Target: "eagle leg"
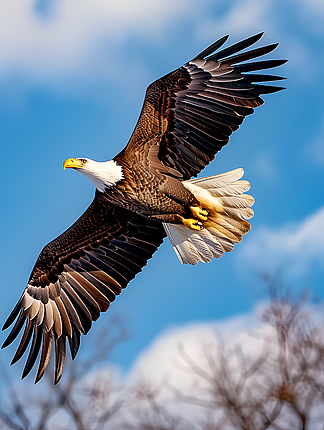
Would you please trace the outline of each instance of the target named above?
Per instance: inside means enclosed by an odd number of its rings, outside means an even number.
[[[209,214],[207,210],[204,209],[200,206],[190,206],[190,209],[194,217],[202,221],[207,221],[208,217]]]
[[[201,230],[204,228],[202,224],[199,220],[191,218],[185,218],[181,217],[181,220],[182,222],[186,227],[191,229],[200,231]]]

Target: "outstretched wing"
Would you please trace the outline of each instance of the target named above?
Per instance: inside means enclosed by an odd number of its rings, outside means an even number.
[[[60,380],[64,367],[66,348],[66,337],[69,342],[72,358],[74,358],[79,348],[81,333],[86,334],[90,329],[93,321],[97,320],[100,314],[108,309],[110,304],[145,265],[162,242],[166,235],[161,223],[144,218],[137,214],[107,202],[103,194],[97,192],[95,199],[86,211],[68,230],[44,247],[37,260],[26,288],[19,301],[2,328],[7,329],[16,319],[14,326],[2,347],[5,347],[12,343],[25,325],[23,334],[12,364],[18,361],[24,353],[32,337],[31,345],[22,377],[28,376],[42,348],[41,357],[35,382],[39,381],[43,375],[48,363],[53,342],[55,347],[55,384]]]
[[[237,54],[238,52],[247,48],[259,40],[264,33],[260,33],[220,51],[216,52],[227,40],[228,36],[221,38],[183,66],[152,83],[147,89],[142,111],[135,129],[127,146],[119,156],[127,153],[132,154],[142,150],[143,145],[147,146],[147,157],[158,169],[159,163],[177,171],[184,180],[196,175],[214,158],[216,153],[227,143],[232,132],[238,129],[246,116],[253,113],[254,108],[263,104],[260,95],[280,91],[283,87],[263,85],[258,82],[281,80],[285,78],[275,76],[246,73],[276,67],[284,64],[287,60],[270,60],[242,63],[269,53],[279,45],[274,44]],[[174,170],[166,169],[166,173],[175,174]]]

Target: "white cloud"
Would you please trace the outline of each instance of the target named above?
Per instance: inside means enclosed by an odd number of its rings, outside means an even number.
[[[120,57],[119,52],[121,44],[126,40],[131,41],[135,36],[151,42],[158,40],[174,21],[191,13],[193,1],[177,0],[177,2],[166,0],[154,2],[147,0],[121,0],[117,1],[97,0],[61,0],[51,3],[50,11],[44,16],[36,10],[37,0],[14,1],[8,0],[0,0],[0,75],[5,76],[12,74],[26,76],[30,79],[50,81],[61,78],[65,79],[72,74],[76,80],[86,72],[107,74],[111,70],[118,75],[118,68],[127,67],[129,73],[130,64],[119,64]]]
[[[242,402],[246,396],[253,397],[254,393],[260,393],[267,388],[269,381],[281,383],[280,375],[274,373],[273,368],[277,355],[277,336],[272,326],[260,321],[267,305],[261,303],[249,314],[236,316],[225,320],[206,323],[195,323],[170,329],[159,336],[141,353],[127,375],[122,379],[119,369],[108,367],[90,373],[76,383],[73,393],[73,403],[80,408],[84,423],[88,422],[89,429],[95,423],[101,412],[107,410],[122,399],[124,407],[109,420],[104,428],[127,429],[125,422],[131,422],[136,426],[136,422],[151,410],[144,401],[138,401],[139,390],[148,390],[155,393],[158,404],[174,417],[178,416],[194,426],[204,422],[208,416],[215,421],[221,416],[219,409],[214,407],[210,412],[208,408],[179,401],[170,387],[188,396],[198,397],[203,400],[207,400],[216,395],[215,391],[210,391],[210,384],[193,372],[188,363],[179,352],[179,346],[182,346],[187,356],[208,373],[215,372],[214,364],[222,369],[222,351],[235,382],[239,380],[243,368],[256,360],[263,352],[267,358],[261,371],[251,375],[242,391]],[[25,411],[33,424],[40,414],[42,402],[50,400],[55,392],[48,386],[53,382],[49,380],[32,387],[24,381],[15,383],[16,390],[21,403],[28,406]],[[323,325],[323,311],[316,307],[309,307],[299,314],[295,331],[290,328],[290,336],[301,336],[300,328],[307,327],[304,323],[304,316],[310,315],[310,328],[314,322],[317,327]],[[71,423],[70,417],[59,406],[51,412],[50,427],[59,430],[66,428],[75,428]],[[311,411],[314,429],[321,428],[317,426],[324,418],[321,406],[315,404]],[[287,423],[287,416],[292,416],[284,405],[277,424]],[[5,396],[3,407],[10,408],[10,396]],[[291,309],[289,304],[282,308],[283,315],[288,315]],[[64,387],[68,381],[64,375],[59,385]],[[192,428],[186,425],[177,427],[179,430]],[[87,395],[92,392],[97,393],[93,399]],[[287,425],[287,428],[297,428],[297,425]],[[213,357],[214,366],[208,358]],[[228,426],[228,430],[235,428]],[[244,354],[245,360],[239,350]]]
[[[139,357],[137,361],[133,366],[128,377],[128,385],[135,386],[141,381],[155,393],[161,405],[175,416],[185,417],[188,423],[192,424],[203,423],[209,415],[212,420],[217,421],[222,415],[219,407],[215,404],[211,411],[201,406],[179,401],[172,390],[160,388],[164,387],[173,387],[179,392],[185,395],[207,400],[212,397],[217,398],[217,385],[198,375],[179,352],[179,345],[183,346],[188,358],[198,365],[207,374],[216,374],[218,369],[220,379],[224,375],[223,366],[228,366],[231,377],[238,383],[242,375],[243,369],[247,369],[251,362],[255,362],[263,353],[267,360],[262,365],[262,370],[251,373],[242,389],[242,402],[248,396],[251,400],[254,396],[260,398],[263,391],[267,389],[269,383],[282,382],[280,375],[273,368],[275,362],[278,358],[278,340],[276,331],[270,324],[263,322],[261,318],[269,307],[261,302],[251,314],[237,316],[221,321],[206,323],[193,324],[171,329],[158,337]],[[299,339],[302,332],[308,330],[307,320],[313,326],[321,327],[323,323],[322,309],[310,306],[299,313],[296,325],[290,328],[291,339]],[[313,404],[310,415],[313,421],[308,423],[309,428],[320,429],[324,418],[322,405]],[[300,425],[292,416],[291,411],[284,405],[278,417],[277,424],[285,424],[287,428],[296,428]],[[288,303],[280,308],[285,318],[290,321],[289,316],[293,311]],[[141,416],[141,406],[135,404],[135,416]],[[229,387],[226,376],[223,387]],[[234,430],[235,426],[224,426],[224,428]],[[292,359],[288,359],[291,365],[296,362]],[[226,359],[226,364],[222,363],[222,357]],[[322,330],[317,334],[322,338]],[[273,309],[271,314],[277,314]]]
[[[211,18],[204,34],[215,31],[215,26],[221,32],[228,32],[230,28],[232,33],[240,36],[260,31],[264,31],[272,37],[279,34],[288,34],[291,23],[287,23],[288,16],[298,24],[303,26],[305,31],[318,34],[323,34],[323,29],[322,22],[324,15],[324,9],[322,0],[313,0],[309,2],[308,0],[263,0],[261,3],[254,0],[233,0],[229,2],[219,2],[222,6],[226,5],[226,9],[225,13],[220,13]],[[296,34],[294,34],[301,41],[303,39]],[[311,18],[313,25],[308,25]]]
[[[257,2],[253,0],[233,0],[227,3],[226,12],[214,15],[205,19],[205,23],[199,26],[199,35],[205,40],[212,38],[216,28],[222,34],[229,33],[237,39],[259,32],[265,31],[263,43],[281,42],[275,57],[280,51],[282,57],[290,59],[284,72],[291,78],[301,81],[304,85],[321,76],[322,56],[317,53],[323,49],[323,29],[324,9],[320,1],[314,0],[309,3],[307,0],[264,0]],[[307,64],[307,81],[305,81],[305,64]],[[316,40],[316,44],[312,43],[311,39]],[[281,73],[280,68],[277,74]]]
[[[211,398],[211,384],[193,372],[191,367],[179,352],[179,346],[183,347],[186,355],[202,369],[211,375],[215,370],[214,366],[222,368],[221,358],[223,350],[233,379],[238,382],[244,366],[248,366],[249,360],[255,361],[264,353],[267,359],[261,372],[257,372],[249,378],[244,389],[247,396],[261,395],[262,391],[267,388],[270,380],[274,381],[278,377],[278,383],[281,383],[280,376],[273,372],[273,360],[278,352],[277,336],[275,330],[268,324],[260,322],[266,308],[265,304],[259,304],[251,314],[237,316],[221,321],[206,323],[193,324],[171,329],[158,337],[152,343],[138,358],[128,376],[127,382],[130,387],[146,387],[156,394],[160,404],[170,413],[177,416],[185,417],[188,423],[203,423],[209,414],[211,419],[216,421],[223,415],[216,406],[210,411],[206,408],[177,400],[172,388],[185,395],[207,400]],[[321,309],[309,308],[300,313],[299,325],[303,327],[303,316],[311,315],[311,324],[322,325],[323,321]],[[314,405],[311,412],[313,421],[314,429],[324,418],[321,406]],[[134,420],[134,410],[137,417],[145,411],[145,407],[136,403],[129,416],[127,410],[122,419],[128,418]],[[284,406],[280,415],[278,424],[288,423],[291,416],[289,409]],[[290,313],[291,307],[287,305],[283,312]],[[286,428],[295,428],[296,423]],[[297,330],[297,336],[301,333]],[[245,355],[245,361],[241,358]]]
[[[251,231],[249,236],[242,245],[238,254],[240,259],[248,266],[252,265],[262,270],[271,271],[277,269],[283,269],[293,275],[297,275],[309,271],[315,264],[323,268],[324,256],[324,206],[316,212],[305,219],[298,223],[290,223],[283,227],[277,228],[261,227]]]
[[[288,32],[285,18],[289,11],[293,11],[291,19],[297,21],[297,26],[308,32],[322,32],[323,9],[321,1],[313,0],[309,2],[305,0],[292,1],[266,0],[259,2],[251,0],[220,1],[219,5],[223,13],[212,12],[213,2],[209,0],[198,2],[191,0],[158,0],[153,2],[148,0],[121,0],[117,1],[99,0],[67,0],[47,1],[48,10],[45,14],[37,11],[38,0],[0,0],[0,77],[17,76],[28,81],[53,85],[58,81],[81,81],[88,77],[116,77],[128,74],[131,62],[133,68],[136,60],[129,51],[127,55],[121,55],[126,43],[138,38],[145,43],[158,43],[166,38],[170,29],[181,29],[183,24],[192,34],[208,43],[218,35],[229,33],[237,39],[259,31],[267,31],[267,41],[286,39],[292,66],[304,65],[306,58],[308,65],[308,74],[311,66],[316,68],[312,61],[309,47],[299,31]]]
[[[266,19],[266,17],[273,13],[272,8],[272,2],[267,0],[260,2],[256,2],[253,0],[236,0],[231,2],[231,5],[227,7],[225,14],[220,14],[219,17],[217,15],[209,18],[206,25],[201,26],[201,34],[206,38],[214,37],[215,27],[220,34],[226,34],[230,31],[232,36],[236,36],[240,37],[245,36],[263,31],[269,32],[273,27],[273,23],[270,19]]]
[[[182,327],[170,329],[153,341],[149,348],[142,352],[133,366],[129,376],[129,380],[131,384],[142,378],[152,382],[157,385],[163,382],[167,375],[174,385],[185,387],[188,376],[177,369],[177,364],[179,364],[179,346],[183,345],[190,356],[195,360],[201,363],[202,355],[201,346],[214,344],[218,335],[221,334],[222,338],[235,342],[239,341],[243,343],[249,337],[248,330],[256,327],[256,320],[255,316],[261,312],[259,307],[254,315],[241,315],[221,321],[205,323],[194,323]]]

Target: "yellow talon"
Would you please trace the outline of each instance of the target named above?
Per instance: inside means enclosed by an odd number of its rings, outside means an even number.
[[[209,212],[201,207],[194,206],[190,206],[191,211],[194,217],[197,218],[202,221],[207,221]]]
[[[199,231],[203,229],[203,226],[201,222],[196,219],[188,218],[190,219],[182,218],[182,222],[186,227],[194,230],[198,230]]]

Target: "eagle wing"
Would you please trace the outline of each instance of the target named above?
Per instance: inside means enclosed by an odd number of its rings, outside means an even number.
[[[79,348],[81,333],[86,334],[90,329],[93,321],[97,320],[101,312],[106,311],[112,302],[143,267],[158,248],[166,235],[161,223],[144,218],[137,214],[107,202],[103,194],[97,192],[93,202],[80,218],[65,232],[43,248],[37,260],[26,288],[17,304],[5,323],[3,329],[7,328],[15,321],[14,325],[2,347],[6,347],[13,342],[21,330],[25,327],[19,346],[13,359],[12,364],[21,358],[32,338],[31,345],[22,378],[26,377],[34,365],[40,350],[42,351],[35,383],[41,379],[49,361],[52,345],[54,343],[56,361],[55,368],[55,384],[59,381],[63,372],[66,349],[66,337],[69,343],[73,360]]]
[[[284,64],[287,60],[267,60],[256,62],[241,63],[269,53],[279,45],[277,43],[241,53],[237,53],[257,42],[264,33],[260,33],[215,53],[226,42],[228,35],[221,38],[183,66],[152,83],[147,89],[140,117],[127,146],[115,159],[128,153],[128,158],[142,150],[144,145],[147,149],[147,157],[152,165],[160,170],[185,180],[197,175],[202,169],[214,159],[215,155],[227,143],[232,132],[238,129],[246,116],[252,114],[254,108],[264,104],[259,95],[275,92],[285,88],[258,84],[262,82],[280,80],[285,78],[277,76],[246,73],[276,67]]]

